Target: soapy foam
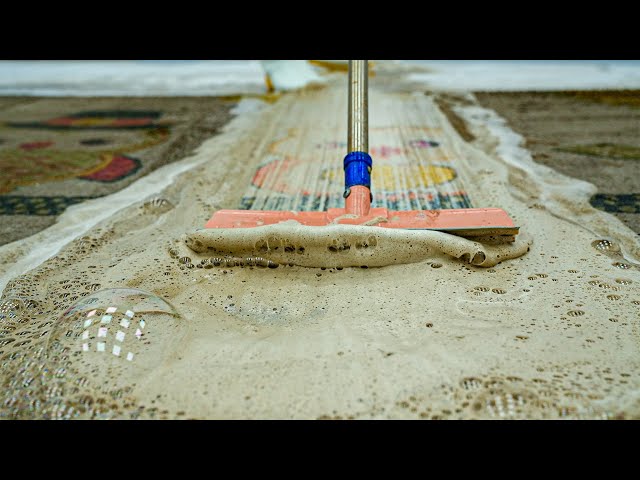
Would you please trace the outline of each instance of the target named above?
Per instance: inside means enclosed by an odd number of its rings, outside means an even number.
[[[295,90],[311,84],[323,85],[325,81],[306,60],[261,60],[260,62],[265,72],[270,78],[275,89],[279,91]]]
[[[186,235],[183,241],[190,249],[202,256],[216,254],[247,257],[261,255],[277,263],[313,267],[376,267],[422,261],[441,252],[476,266],[491,267],[502,261],[521,256],[529,250],[532,239],[524,233],[519,234],[516,241],[493,245],[481,243],[438,231],[395,229],[370,226],[340,225],[330,225],[321,227],[305,226],[293,221],[247,229],[210,229],[197,231]]]
[[[620,239],[627,231],[614,222],[607,224],[613,235],[606,240],[532,203],[541,201],[511,194],[510,167],[487,146],[498,144],[487,132],[477,132],[482,143],[466,145],[445,122],[441,125],[460,157],[455,161],[475,206],[502,206],[533,239],[529,253],[482,269],[432,247],[421,261],[367,269],[337,266],[314,268],[276,264],[266,255],[211,255],[204,261],[183,242],[183,236],[198,229],[218,208],[235,208],[270,142],[279,131],[300,123],[300,115],[290,116],[292,102],[310,104],[308,122],[322,124],[333,119],[331,96],[337,94],[330,86],[325,90],[287,95],[274,104],[243,119],[198,150],[208,161],[185,172],[146,205],[142,200],[101,221],[36,268],[7,282],[0,303],[0,417],[5,418],[522,418],[635,418],[640,417],[638,319],[640,311],[640,271],[623,257]],[[98,328],[88,331],[96,350],[83,351],[83,329],[77,330],[69,309],[101,292],[124,288],[146,292],[170,306],[155,308],[155,325],[134,355],[145,356],[140,373],[121,366],[112,346],[133,341],[108,328],[104,351],[98,350]],[[373,126],[387,117],[397,124],[408,121],[403,112],[440,121],[442,116],[428,97],[397,93],[390,95],[372,80],[370,97]],[[99,314],[121,322],[137,306],[106,303]],[[544,179],[523,173],[521,178],[535,185]],[[573,220],[579,221],[585,210],[577,203]],[[311,128],[300,144],[313,142]],[[343,251],[327,252],[329,258],[347,254]]]

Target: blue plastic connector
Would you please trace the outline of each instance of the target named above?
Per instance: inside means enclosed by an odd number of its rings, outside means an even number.
[[[367,153],[356,151],[348,154],[344,159],[345,183],[345,190],[346,190],[353,186],[360,185],[370,188],[371,186],[371,178],[372,158]]]

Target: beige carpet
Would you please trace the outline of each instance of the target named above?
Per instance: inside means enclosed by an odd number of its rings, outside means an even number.
[[[346,127],[345,84],[337,83],[323,90],[290,93],[261,111],[235,118],[223,133],[204,143],[195,156],[207,161],[184,174],[160,194],[156,204],[134,205],[114,214],[35,269],[11,281],[3,291],[0,351],[0,415],[4,418],[500,418],[640,418],[640,349],[638,341],[640,286],[637,235],[612,216],[594,208],[576,193],[577,181],[523,160],[519,164],[496,153],[497,139],[479,123],[467,126],[474,140],[464,141],[429,96],[387,89],[379,76],[370,82],[371,145],[407,148],[413,140],[437,141],[445,165],[453,169],[472,206],[502,206],[534,241],[529,252],[489,268],[480,268],[436,250],[419,262],[375,268],[324,268],[197,265],[181,241],[185,233],[201,228],[216,208],[236,208],[249,196],[282,195],[277,182],[255,186],[256,171],[288,154],[300,160],[291,173],[306,178],[329,163],[328,147]],[[409,166],[417,167],[430,150],[410,149]],[[21,255],[18,247],[0,250],[2,263]],[[22,245],[22,250],[38,249],[38,236]],[[312,154],[327,149],[326,157]]]

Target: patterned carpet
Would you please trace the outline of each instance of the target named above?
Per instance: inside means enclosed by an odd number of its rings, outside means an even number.
[[[230,118],[229,111],[237,100],[230,98],[30,98],[0,97],[0,221],[0,245],[31,235],[48,226],[71,205],[118,191],[142,176],[165,164],[184,158],[205,139],[216,133]]]
[[[599,191],[589,200],[594,207],[611,213],[640,235],[640,139],[640,90],[620,91],[534,92],[502,93],[476,92],[476,97],[484,107],[492,109],[507,120],[510,127],[526,138],[526,145],[537,162],[553,168],[566,175],[593,183]]]
[[[31,235],[48,226],[71,205],[113,193],[162,165],[184,158],[205,139],[215,134],[230,118],[229,111],[238,100],[232,98],[63,98],[0,97],[0,245]],[[505,118],[513,129],[524,136],[535,160],[568,175],[594,183],[599,191],[591,200],[592,205],[617,216],[636,232],[640,232],[640,101],[640,91],[560,92],[476,93],[478,100]],[[392,209],[463,208],[472,206],[455,172],[447,164],[446,151],[437,132],[422,126],[417,131],[394,132],[387,127],[371,128],[371,152],[377,163],[372,175],[374,202]],[[322,158],[322,162],[305,163],[297,144],[300,133],[294,127],[275,140],[242,199],[239,208],[320,210],[343,205],[340,159],[345,148],[342,128],[324,128],[311,153]],[[406,157],[417,160],[410,165],[401,163]]]

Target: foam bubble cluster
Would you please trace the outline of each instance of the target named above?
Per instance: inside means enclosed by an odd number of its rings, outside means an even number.
[[[309,267],[380,267],[389,265],[419,262],[437,253],[443,253],[476,266],[491,267],[505,260],[521,256],[527,252],[532,242],[531,238],[521,233],[514,242],[499,243],[493,238],[484,243],[437,231],[394,229],[370,226],[348,225],[331,225],[319,227],[307,226],[291,221],[272,225],[238,229],[206,229],[187,234],[182,241],[195,253],[248,257],[260,255],[274,262]]]

